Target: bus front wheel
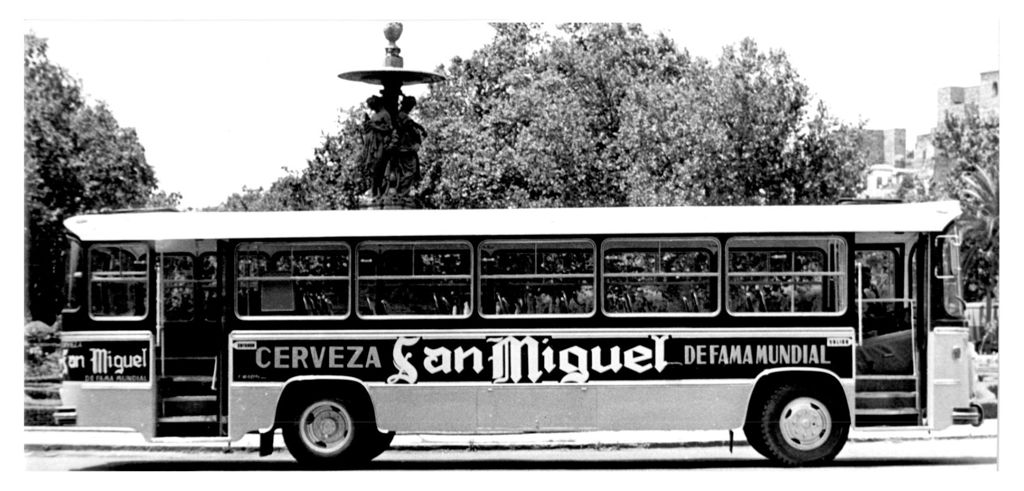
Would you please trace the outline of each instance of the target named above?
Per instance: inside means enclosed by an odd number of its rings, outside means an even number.
[[[363,447],[369,432],[365,421],[361,422],[355,410],[355,406],[344,400],[333,398],[309,398],[295,405],[291,415],[283,428],[283,434],[286,446],[295,459],[301,464],[319,467],[340,467],[358,464],[365,460]]]
[[[772,460],[783,465],[796,466],[821,464],[833,460],[845,444],[849,433],[849,423],[836,399],[820,392],[791,385],[778,386],[765,400],[759,417],[760,434],[755,448]]]

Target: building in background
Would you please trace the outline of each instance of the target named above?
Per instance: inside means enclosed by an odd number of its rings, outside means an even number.
[[[943,126],[947,114],[959,119],[973,114],[985,118],[999,118],[999,71],[981,72],[979,85],[968,87],[946,87],[938,89],[936,129]],[[953,166],[953,162],[949,159],[936,154],[934,143],[935,128],[928,134],[919,136],[916,141],[912,166],[924,170],[934,182],[942,182]]]
[[[943,126],[947,114],[960,118],[972,114],[987,118],[999,118],[999,71],[981,72],[979,85],[968,87],[943,87],[938,90],[936,126],[931,132],[915,137],[913,150],[908,156],[906,131],[902,129],[864,130],[864,142],[868,156],[869,167],[866,177],[866,187],[861,197],[868,198],[894,198],[904,176],[915,175],[922,179],[940,183],[952,168],[952,162],[947,158],[937,155],[934,143],[935,128]]]
[[[893,198],[904,174],[919,172],[914,169],[907,169],[907,158],[906,129],[898,129],[872,130],[864,130],[864,143],[868,157],[869,166],[867,174],[866,188],[861,195],[865,198]]]

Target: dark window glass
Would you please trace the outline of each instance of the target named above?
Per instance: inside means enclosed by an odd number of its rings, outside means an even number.
[[[121,245],[96,245],[90,248],[89,259],[90,299],[90,314],[94,317],[145,317],[147,307],[148,265],[148,248],[142,244],[125,244]]]
[[[217,286],[217,271],[218,263],[216,254],[212,253],[205,253],[199,256],[198,280],[200,303],[200,307],[203,319],[209,321],[219,321],[221,314],[221,307],[219,296],[219,292]]]
[[[81,304],[81,297],[83,293],[85,274],[84,250],[78,240],[71,238],[68,240],[69,247],[65,257],[65,271],[66,277],[65,288],[66,308],[70,310],[77,310]]]
[[[727,250],[728,258],[728,310],[732,313],[760,313],[789,314],[812,313],[840,313],[845,311],[846,298],[845,277],[846,253],[845,242],[835,238],[743,238],[730,240]]]
[[[472,273],[470,244],[461,242],[365,242],[358,245],[357,252],[359,264],[357,282],[357,312],[362,317],[375,318],[381,316],[468,316],[471,308]]]
[[[164,320],[169,321],[188,321],[194,319],[196,306],[195,291],[195,281],[194,274],[195,270],[194,257],[189,254],[161,254],[162,270]]]
[[[490,316],[543,315],[591,315],[595,310],[595,249],[592,242],[583,240],[567,240],[563,241],[484,241],[480,247],[481,274],[480,283],[481,298],[480,314]]]
[[[718,310],[718,245],[716,241],[705,239],[653,239],[635,240],[609,239],[603,245],[604,271],[604,311],[608,314],[627,314],[632,315],[655,314],[691,314],[712,313]]]
[[[349,268],[350,252],[347,245],[340,243],[242,243],[237,250],[237,307],[239,316],[310,316],[343,317],[349,313]],[[201,275],[212,278],[216,273],[216,258],[204,258],[201,267]],[[211,299],[211,305],[215,305],[216,293],[214,280],[206,280],[204,284],[204,298]],[[214,309],[207,309],[203,315],[209,319],[214,319],[220,314]]]

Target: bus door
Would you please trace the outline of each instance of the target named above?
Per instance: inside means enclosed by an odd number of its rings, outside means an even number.
[[[855,265],[856,303],[858,310],[856,365],[857,372],[855,425],[860,427],[873,426],[919,426],[923,424],[922,353],[919,341],[921,320],[920,310],[915,297],[921,290],[913,285],[918,280],[913,272],[914,256],[906,251],[914,244],[909,241],[860,244],[855,248]]]
[[[222,369],[221,348],[223,335],[220,281],[223,266],[218,253],[216,240],[174,240],[170,241],[157,241],[157,325],[158,387],[156,436],[222,436],[226,425],[218,395],[219,373]]]

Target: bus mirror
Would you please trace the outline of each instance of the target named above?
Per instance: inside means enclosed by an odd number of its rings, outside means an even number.
[[[961,244],[959,235],[954,234],[942,235],[936,237],[936,247],[941,247],[942,253],[942,261],[941,265],[935,268],[935,278],[943,280],[958,280],[960,273],[960,267],[959,248]]]

